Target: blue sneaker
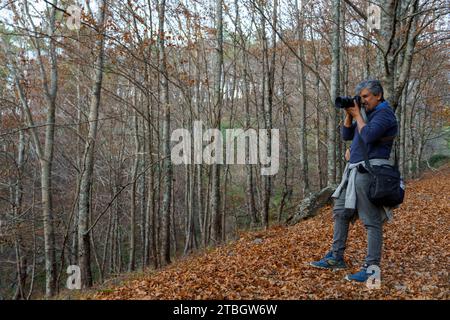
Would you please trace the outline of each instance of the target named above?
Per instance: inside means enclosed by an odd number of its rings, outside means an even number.
[[[357,273],[351,274],[345,276],[345,279],[349,281],[353,281],[362,283],[367,281],[368,279],[373,273],[367,273],[368,264],[364,264],[362,268]]]
[[[347,266],[343,259],[336,259],[332,256],[332,252],[331,251],[326,254],[324,258],[318,261],[311,262],[310,265],[317,268],[334,270],[335,269],[343,269],[347,268]]]

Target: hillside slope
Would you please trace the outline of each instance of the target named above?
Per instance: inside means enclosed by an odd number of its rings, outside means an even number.
[[[332,238],[332,220],[330,207],[323,208],[319,216],[290,227],[273,227],[266,231],[244,233],[238,241],[220,247],[206,253],[196,255],[180,260],[161,270],[146,274],[140,279],[127,281],[116,287],[96,292],[88,299],[321,299],[325,298],[338,299],[450,299],[449,277],[450,253],[450,167],[447,166],[439,171],[427,173],[422,179],[408,182],[405,204],[395,211],[394,222],[385,225],[381,288],[370,290],[363,284],[354,284],[342,279],[347,272],[358,270],[366,250],[366,240],[365,231],[360,221],[351,227],[346,254],[346,259],[350,266],[349,270],[335,272],[311,268],[307,263],[321,257],[329,249]]]

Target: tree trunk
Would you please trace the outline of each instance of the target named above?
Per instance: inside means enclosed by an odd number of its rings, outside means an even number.
[[[338,95],[339,86],[340,42],[340,34],[339,30],[340,22],[340,0],[333,0],[333,9],[332,42],[332,65],[331,69],[330,92],[331,102],[333,103]],[[329,109],[330,111],[328,119],[328,159],[327,157],[328,165],[328,186],[332,186],[336,185],[336,166],[338,165],[336,161],[336,138],[336,114],[337,114],[335,106],[330,104]]]
[[[407,120],[406,122],[407,110],[407,104],[408,86],[405,86],[402,98],[402,102],[399,107],[400,107],[400,155],[399,164],[400,170],[403,176],[406,177],[406,147],[407,139],[406,135],[407,131],[406,128]]]
[[[216,38],[214,80],[214,127],[216,128],[220,128],[221,122],[221,116],[223,101],[222,85],[223,67],[223,15],[222,0],[216,0],[215,14]],[[221,235],[222,229],[221,220],[221,204],[220,190],[221,164],[214,163],[211,167],[212,180],[211,191],[211,238],[212,244],[217,244],[221,242]]]
[[[135,142],[135,149],[134,162],[132,172],[132,183],[131,194],[130,223],[129,246],[129,260],[128,271],[134,271],[136,266],[136,203],[137,183],[138,175],[137,177],[140,160],[140,146],[139,135],[138,116],[136,110],[133,117],[134,138]],[[135,108],[137,108],[137,104],[136,93],[137,88],[135,86],[133,94],[135,95],[134,103]]]
[[[23,189],[22,179],[25,151],[25,139],[23,130],[19,130],[19,136],[17,158],[17,176],[11,196],[15,197],[10,201],[13,205],[12,211],[14,219],[20,219],[22,211]],[[16,261],[17,283],[17,288],[13,299],[26,299],[25,289],[27,274],[27,259],[22,237],[20,230],[15,232],[14,233],[15,245]]]
[[[296,29],[298,45],[298,55],[302,58],[296,60],[297,65],[300,93],[299,107],[300,109],[300,143],[301,165],[302,170],[301,177],[303,184],[303,193],[304,197],[310,190],[309,183],[307,139],[306,116],[306,77],[303,63],[301,61],[305,61],[304,38],[304,14],[303,16],[304,8],[304,0],[301,3],[301,7],[299,9],[298,0],[295,3],[296,6],[297,30]]]
[[[246,47],[246,41],[243,34],[239,12],[239,2],[235,0],[236,18],[236,25],[237,31],[240,37],[240,47],[242,48],[243,82],[244,90],[245,120],[245,128],[246,130],[250,129],[251,125],[250,103],[249,72],[249,66],[248,51]],[[250,157],[250,143],[246,143],[245,147],[246,167],[245,165],[246,177],[246,205],[248,217],[250,218],[251,223],[251,227],[255,227],[258,223],[258,217],[256,213],[255,202],[254,189],[253,166],[249,163]]]
[[[170,114],[171,110],[170,105],[167,66],[167,59],[165,47],[165,33],[164,29],[165,25],[166,0],[161,0],[158,6],[159,22],[159,53],[161,80],[160,82],[162,95],[162,104],[164,113],[163,118],[163,158],[164,181],[163,200],[161,218],[161,230],[160,257],[162,266],[169,264],[171,260],[170,255],[170,220],[172,188],[172,166],[170,156],[170,125],[171,119]]]
[[[95,66],[96,66],[95,79],[92,90],[92,96],[89,111],[89,117],[88,134],[85,145],[82,170],[80,182],[80,187],[78,221],[78,256],[81,273],[81,281],[82,287],[88,287],[92,286],[91,258],[90,237],[88,230],[89,226],[90,197],[93,181],[95,142],[97,137],[98,123],[98,114],[100,105],[101,91],[103,76],[104,54],[104,40],[103,31],[106,12],[106,0],[99,1],[99,16],[97,25],[98,37],[96,43],[96,47],[98,51]]]
[[[277,17],[278,1],[273,1],[272,26],[272,54],[269,61],[269,51],[265,28],[265,17],[263,14],[263,7],[261,10],[261,34],[263,54],[263,81],[262,85],[263,89],[262,98],[262,111],[264,122],[264,129],[267,130],[267,138],[266,145],[261,145],[260,148],[266,148],[266,155],[271,158],[271,145],[272,138],[271,134],[272,124],[272,111],[273,107],[274,85],[275,74],[276,40]],[[262,218],[263,226],[267,229],[269,226],[269,216],[270,202],[272,190],[272,178],[269,174],[262,177],[263,182],[262,199]],[[261,7],[264,6],[263,2],[260,2]],[[267,86],[267,96],[265,89]]]
[[[381,7],[383,8],[381,16],[381,47],[383,51],[383,67],[384,95],[393,109],[396,110],[404,87],[407,83],[409,76],[415,47],[417,38],[416,29],[416,23],[418,11],[418,0],[413,0],[409,7],[407,14],[401,17],[401,1],[393,0],[382,0]],[[397,34],[402,25],[404,26],[403,30],[404,40],[399,38]],[[399,55],[403,58],[399,60],[399,64],[397,67],[397,61]],[[401,40],[406,44],[402,47]]]

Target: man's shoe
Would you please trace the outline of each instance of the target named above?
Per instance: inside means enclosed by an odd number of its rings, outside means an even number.
[[[332,252],[331,251],[326,254],[324,258],[318,261],[311,262],[310,265],[317,268],[334,270],[335,269],[343,269],[347,268],[347,266],[343,259],[336,259],[332,256]]]
[[[351,274],[345,276],[345,279],[349,281],[353,281],[362,283],[367,281],[368,279],[373,273],[367,273],[367,270],[368,266],[366,263],[357,273]]]

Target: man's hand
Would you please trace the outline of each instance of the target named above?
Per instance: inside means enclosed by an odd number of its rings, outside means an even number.
[[[358,132],[361,132],[362,129],[366,124],[363,119],[358,106],[355,101],[354,103],[354,106],[345,109],[347,113],[347,115],[352,117],[357,123]]]
[[[352,107],[345,108],[345,111],[354,118],[356,119],[357,117],[361,115],[360,112],[360,110],[356,102],[354,102],[354,106]]]
[[[353,117],[348,113],[346,108],[344,108],[345,115],[344,124],[345,127],[349,128],[353,125],[352,124]]]
[[[345,152],[345,156],[344,156],[346,161],[349,161],[350,159],[350,150],[348,147]]]

